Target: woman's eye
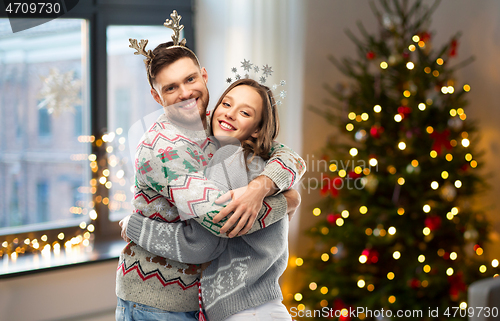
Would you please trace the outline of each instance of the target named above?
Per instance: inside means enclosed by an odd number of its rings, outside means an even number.
[[[242,114],[246,116],[250,116],[250,114],[245,111],[242,111]]]
[[[230,104],[226,102],[223,102],[222,105],[226,107],[230,107]]]

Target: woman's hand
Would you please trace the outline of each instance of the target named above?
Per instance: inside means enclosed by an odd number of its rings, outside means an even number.
[[[126,232],[128,224],[130,217],[133,214],[131,214],[123,218],[119,223],[120,228],[121,226],[121,236],[126,242],[130,242],[131,241],[127,236]]]
[[[274,193],[276,189],[274,182],[266,176],[260,176],[250,182],[248,186],[233,190],[223,195],[214,202],[217,204],[221,204],[229,200],[233,200],[214,217],[213,222],[217,223],[232,212],[234,212],[232,215],[220,230],[221,233],[225,233],[234,226],[229,235],[231,237],[240,236],[247,233],[252,227],[262,206],[265,197]]]

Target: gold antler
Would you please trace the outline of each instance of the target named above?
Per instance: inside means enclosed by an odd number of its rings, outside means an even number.
[[[138,39],[129,39],[130,44],[129,47],[138,51],[133,53],[136,55],[142,54],[143,55],[150,60],[153,58],[153,55],[151,50],[146,51],[145,48],[148,42],[148,40],[140,40],[140,42],[138,45],[137,40]]]
[[[178,15],[177,11],[175,9],[171,15],[172,20],[166,19],[164,26],[169,28],[173,30],[174,34],[171,36],[174,44],[174,46],[185,46],[186,42],[185,38],[180,41],[179,42],[180,32],[184,27],[184,26],[179,24],[180,20],[181,20],[182,16]]]

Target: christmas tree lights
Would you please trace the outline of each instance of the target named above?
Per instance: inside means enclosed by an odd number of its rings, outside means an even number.
[[[305,273],[304,287],[293,296],[299,310],[327,307],[335,311],[345,311],[354,308],[427,311],[434,308],[467,307],[467,285],[474,281],[497,273],[498,260],[487,258],[484,247],[488,240],[490,225],[484,213],[471,205],[471,198],[486,186],[477,168],[481,167],[480,153],[477,149],[477,126],[466,117],[466,95],[471,89],[470,84],[460,84],[453,72],[473,60],[469,59],[455,65],[459,33],[437,51],[432,44],[433,35],[428,31],[430,17],[439,1],[427,8],[422,1],[380,0],[382,11],[376,5],[371,6],[380,25],[380,34],[376,36],[368,33],[360,23],[359,27],[364,39],[359,39],[350,32],[346,33],[357,46],[358,58],[330,59],[352,82],[347,86],[327,87],[337,102],[330,101],[331,109],[315,109],[340,130],[349,141],[332,138],[325,149],[323,159],[337,160],[328,166],[330,176],[327,185],[321,187],[322,203],[311,213],[322,220],[308,232],[316,240],[311,255],[295,265]],[[338,159],[353,162],[363,161],[368,165],[354,168],[339,166]],[[364,184],[359,188],[346,188],[346,180],[359,180]],[[362,314],[359,319],[376,320],[373,316]],[[429,315],[425,314],[417,320],[430,320]],[[340,316],[339,320],[349,320],[349,316]]]

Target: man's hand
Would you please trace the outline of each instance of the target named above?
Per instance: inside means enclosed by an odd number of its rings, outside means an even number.
[[[231,237],[240,236],[247,233],[252,227],[262,206],[265,197],[271,195],[278,189],[272,180],[265,176],[260,176],[250,182],[248,186],[233,190],[223,195],[214,202],[220,204],[225,202],[231,199],[232,201],[214,217],[213,222],[217,223],[232,212],[234,212],[232,215],[220,230],[221,233],[225,233],[237,223],[228,236]]]
[[[284,192],[283,193],[287,201],[287,212],[289,216],[289,220],[291,220],[293,215],[297,209],[301,202],[301,196],[296,190],[292,189]]]
[[[127,216],[120,221],[119,224],[121,228],[121,236],[126,242],[130,242],[131,241],[127,236],[126,232],[128,224],[130,217],[133,214],[131,214]]]

